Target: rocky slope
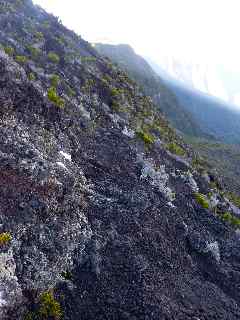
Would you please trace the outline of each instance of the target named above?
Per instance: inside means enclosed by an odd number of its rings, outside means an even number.
[[[0,1],[0,8],[0,126],[0,319],[15,319],[166,319],[240,319],[239,273],[239,232],[235,230],[239,224],[238,210],[223,194],[221,182],[211,174],[201,172],[198,158],[175,133],[149,99],[143,95],[137,85],[115,66],[98,54],[89,44],[67,29],[55,18],[27,1]]]
[[[179,130],[179,134],[183,135],[185,140],[199,153],[204,160],[208,162],[208,166],[214,168],[223,179],[228,190],[240,197],[239,182],[239,166],[240,150],[237,144],[231,144],[231,142],[239,142],[239,126],[240,122],[239,116],[220,101],[193,90],[179,83],[161,70],[158,72],[161,77],[157,76],[145,59],[135,53],[133,49],[127,45],[119,45],[97,44],[95,46],[100,53],[110,58],[131,76],[143,89],[146,94],[152,97],[154,102],[171,122],[174,127]]]

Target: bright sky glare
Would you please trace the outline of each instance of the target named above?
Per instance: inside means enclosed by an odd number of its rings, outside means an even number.
[[[104,42],[125,43],[132,45],[139,54],[151,56],[157,61],[162,56],[173,55],[182,60],[197,62],[216,63],[223,63],[232,68],[240,70],[240,43],[239,39],[240,21],[239,17],[240,7],[240,0],[131,0],[123,0],[119,1],[109,0],[35,0],[34,2],[40,5],[48,11],[60,17],[64,24],[75,31],[90,42],[100,41]]]

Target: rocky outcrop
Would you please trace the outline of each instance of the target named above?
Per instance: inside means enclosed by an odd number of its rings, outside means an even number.
[[[220,207],[229,206],[219,190],[213,190],[207,179],[192,166],[197,157],[175,133],[149,99],[143,95],[137,85],[108,60],[103,58],[86,42],[62,26],[56,18],[33,6],[31,1],[2,1],[0,19],[2,48],[0,52],[0,303],[0,319],[180,319],[239,319],[239,257],[237,250],[239,238],[230,224],[221,220]],[[213,193],[219,201],[213,208],[210,201]],[[4,11],[7,3],[9,11]],[[180,150],[180,155],[172,154]]]

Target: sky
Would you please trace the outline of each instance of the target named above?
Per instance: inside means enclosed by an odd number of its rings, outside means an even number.
[[[138,53],[145,55],[150,55],[154,58],[173,52],[183,59],[210,62],[221,62],[226,61],[231,66],[240,68],[240,43],[239,39],[240,21],[239,17],[240,7],[240,0],[234,0],[123,0],[119,1],[109,0],[35,0],[34,2],[40,5],[48,11],[60,17],[64,24],[75,31],[87,40],[91,42],[107,40],[116,43],[128,43],[132,45]]]
[[[163,57],[174,57],[183,62],[189,62],[211,68],[219,65],[232,72],[240,72],[240,43],[239,39],[240,21],[239,15],[240,9],[240,0],[123,0],[119,1],[105,0],[32,0],[37,4],[60,18],[65,25],[79,34],[86,40],[90,42],[121,43],[126,43],[131,45],[137,53],[151,58],[161,64]]]

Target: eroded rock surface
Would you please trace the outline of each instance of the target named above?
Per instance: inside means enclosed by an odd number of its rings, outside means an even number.
[[[86,42],[60,24],[56,18],[33,6],[31,1],[0,1],[0,41],[2,45],[0,52],[0,311],[1,319],[58,319],[60,314],[43,311],[46,306],[43,297],[54,298],[61,308],[61,318],[69,320],[88,319],[202,319],[240,319],[240,281],[239,238],[232,227],[220,219],[218,210],[230,206],[218,190],[213,190],[208,180],[191,165],[196,156],[175,133],[149,99],[143,95],[134,82],[108,60],[102,57]],[[184,149],[184,155],[178,157],[168,150],[169,142]],[[208,208],[197,201],[196,192],[207,196],[210,192]],[[49,53],[55,52],[55,59]]]

